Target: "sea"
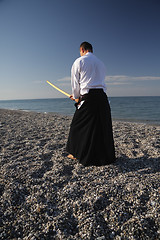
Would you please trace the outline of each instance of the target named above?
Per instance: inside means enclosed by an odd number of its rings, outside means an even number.
[[[143,123],[151,125],[160,125],[160,96],[145,97],[145,96],[141,97],[109,97],[109,100],[111,108],[112,120],[116,120],[130,122],[134,122]],[[0,100],[0,109],[10,109],[15,110],[30,111],[48,113],[53,113],[70,116],[74,114],[75,110],[74,102],[67,98],[51,98],[49,99],[42,99],[8,100]]]

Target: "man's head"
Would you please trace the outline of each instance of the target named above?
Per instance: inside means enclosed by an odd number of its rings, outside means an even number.
[[[93,52],[93,49],[91,44],[87,42],[82,42],[80,46],[80,55],[83,56],[88,52]]]

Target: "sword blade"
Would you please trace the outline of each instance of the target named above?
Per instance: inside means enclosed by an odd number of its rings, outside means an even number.
[[[70,97],[72,95],[69,94],[57,87],[53,84],[51,83],[47,80],[46,82],[56,89],[57,90],[67,96]]]

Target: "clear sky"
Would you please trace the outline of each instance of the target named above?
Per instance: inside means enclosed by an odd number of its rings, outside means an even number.
[[[70,70],[74,61],[79,55],[79,46],[81,42],[86,41],[90,42],[93,46],[95,55],[105,63],[107,71],[106,75],[107,91],[109,96],[160,96],[160,0],[58,0],[0,0],[0,100],[15,99],[55,98],[57,97],[65,97],[46,83],[46,79],[71,94],[70,79]]]

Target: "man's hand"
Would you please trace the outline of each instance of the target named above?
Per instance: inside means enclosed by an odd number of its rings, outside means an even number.
[[[79,101],[79,99],[74,99],[72,95],[70,95],[70,99],[78,103]]]
[[[73,95],[70,95],[70,99],[74,101],[75,99],[74,100]]]

